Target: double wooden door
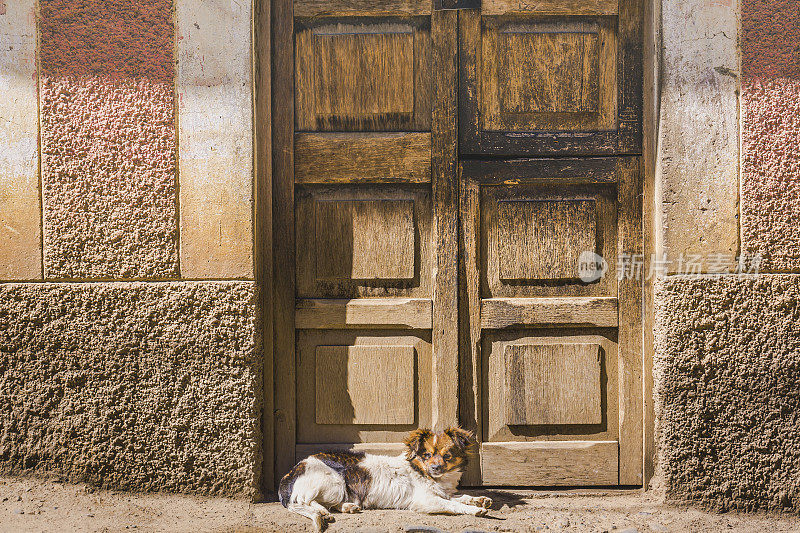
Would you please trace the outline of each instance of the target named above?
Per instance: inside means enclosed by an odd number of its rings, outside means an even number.
[[[413,428],[461,425],[475,431],[479,442],[465,485],[561,486],[638,485],[642,484],[641,265],[641,0],[473,0],[398,0],[272,0],[272,75],[275,401],[275,476],[280,477],[295,461],[319,449],[338,447],[399,454],[403,436]]]

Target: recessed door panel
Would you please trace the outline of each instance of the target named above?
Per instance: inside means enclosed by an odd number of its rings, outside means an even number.
[[[298,416],[297,438],[299,443],[346,443],[401,442],[406,433],[418,427],[429,427],[431,422],[431,354],[430,331],[404,331],[381,329],[308,329],[299,331],[297,342],[297,373]]]
[[[504,200],[497,203],[497,243],[500,281],[580,279],[578,257],[585,251],[596,252],[596,230],[597,220],[595,200]]]
[[[513,183],[480,188],[481,200],[482,291],[486,296],[499,297],[564,296],[614,296],[616,289],[616,251],[617,223],[616,192],[614,185],[587,185],[566,183],[560,186]],[[581,261],[596,254],[604,259],[604,275],[596,278],[588,277],[581,270]]]
[[[299,188],[296,201],[296,227],[303,237],[297,240],[297,294],[303,298],[402,297],[430,297],[432,277],[430,195],[424,187],[410,186],[398,187],[360,186]]]
[[[485,0],[480,9],[463,11],[459,19],[460,75],[460,152],[474,155],[605,155],[639,153],[641,149],[641,108],[642,92],[640,0],[600,0],[519,2],[510,0]]]
[[[430,129],[431,103],[431,50],[429,17],[403,18],[387,17],[349,18],[322,17],[299,20],[296,35],[295,78],[296,131],[422,131]]]
[[[602,357],[600,345],[587,343],[571,344],[526,344],[506,345],[500,370],[503,375],[504,423],[509,426],[554,425],[596,425],[602,422],[601,391],[601,369]]]
[[[481,62],[480,105],[483,131],[571,131],[612,130],[616,124],[616,40],[615,17],[586,18],[572,17],[564,19],[552,18],[522,22],[500,18],[486,20],[482,33],[482,56],[487,60]]]

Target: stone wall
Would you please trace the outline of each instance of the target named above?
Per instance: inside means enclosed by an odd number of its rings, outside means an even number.
[[[262,354],[254,273],[251,29],[251,3],[202,0],[18,0],[0,3],[0,149],[0,472],[57,476],[117,488],[257,496],[261,483]]]
[[[759,0],[692,2],[663,0],[663,92],[654,188],[656,253],[670,261],[688,253],[700,267],[692,272],[668,266],[655,285],[654,363],[658,460],[656,484],[665,487],[667,498],[692,501],[720,509],[800,509],[800,424],[796,416],[800,405],[800,251],[800,185],[799,117],[800,13],[794,0]],[[688,104],[700,106],[690,112],[672,112]]]

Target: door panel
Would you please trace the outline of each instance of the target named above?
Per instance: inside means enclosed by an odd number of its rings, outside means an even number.
[[[433,278],[430,192],[425,187],[368,185],[348,186],[341,185],[334,187],[298,188],[296,200],[297,257],[297,296],[303,298],[344,298],[397,296],[431,298]]]
[[[431,130],[431,50],[430,17],[408,18],[386,17],[318,17],[298,20],[296,32],[295,102],[297,131],[378,131]]]
[[[563,330],[530,328],[516,331],[487,331],[483,333],[482,352],[485,396],[483,400],[485,425],[484,442],[551,440],[616,440],[618,435],[617,340],[614,330],[567,328]]]
[[[460,77],[460,148],[462,153],[478,155],[604,155],[641,152],[641,53],[640,0],[595,0],[518,2],[510,0],[486,0],[480,9],[463,11],[459,17]]]
[[[616,17],[581,17],[529,19],[516,17],[487,17],[482,35],[480,71],[480,107],[483,131],[572,131],[613,130],[616,126]]]
[[[574,185],[567,182],[560,186],[542,186],[519,183],[501,186],[481,187],[481,220],[482,274],[481,283],[483,296],[489,297],[568,296],[612,296],[616,290],[616,250],[617,222],[616,193],[614,185]],[[580,257],[584,252],[597,253],[607,260],[608,270],[607,275],[591,283],[582,282],[578,270]]]
[[[299,443],[346,443],[401,442],[407,432],[417,427],[430,427],[431,420],[431,345],[429,332],[404,332],[395,330],[373,329],[345,331],[337,330],[303,330],[298,335],[298,397],[304,400],[298,403],[298,429],[297,438]]]

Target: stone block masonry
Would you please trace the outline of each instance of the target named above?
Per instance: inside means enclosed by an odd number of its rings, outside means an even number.
[[[184,492],[251,497],[257,494],[262,461],[260,428],[262,359],[257,335],[254,282],[227,282],[0,284],[0,473],[54,475],[107,487],[135,490]]]
[[[737,509],[742,510],[800,508],[800,353],[800,275],[733,276],[715,277],[672,276],[662,280],[656,291],[656,355],[654,361],[655,388],[659,420],[657,436],[660,454],[659,461],[669,498],[700,502],[720,510]]]

